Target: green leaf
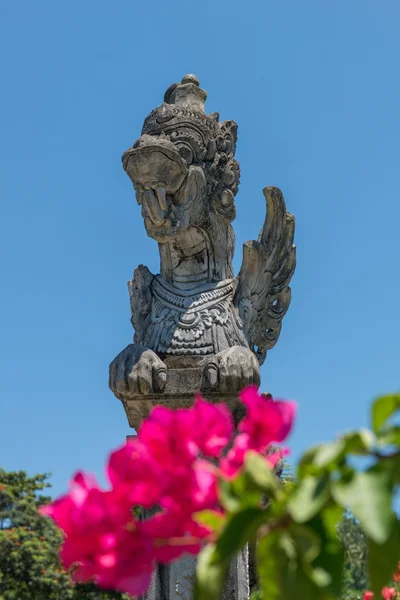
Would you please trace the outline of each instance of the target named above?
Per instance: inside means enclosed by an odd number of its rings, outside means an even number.
[[[332,579],[328,572],[322,568],[318,567],[311,571],[311,580],[320,588],[327,588],[330,583]]]
[[[326,599],[334,600],[326,588],[326,575],[322,569],[306,570],[302,563],[298,563],[297,568],[290,571],[286,586],[288,589],[288,600],[328,600]]]
[[[372,422],[373,428],[376,434],[378,434],[381,428],[385,423],[396,411],[400,409],[400,395],[389,395],[378,398],[374,403],[372,407]]]
[[[400,484],[400,456],[396,457],[398,458],[393,459],[392,472],[393,481],[395,485],[396,485]]]
[[[291,561],[297,560],[297,554],[295,545],[293,539],[287,531],[282,531],[278,539],[278,545],[283,551],[286,557]]]
[[[241,504],[241,498],[238,494],[233,484],[233,482],[222,478],[219,481],[219,499],[223,507],[229,512],[236,512],[240,510]]]
[[[246,471],[243,471],[240,476],[235,478],[231,483],[233,493],[239,499],[240,509],[241,510],[245,508],[258,508],[260,505],[260,501],[262,494],[260,488]]]
[[[314,535],[318,536],[321,550],[317,557],[313,560],[312,569],[308,571],[309,576],[316,585],[325,589],[327,597],[335,598],[340,596],[342,578],[344,561],[344,550],[342,546],[337,533],[337,529],[332,527],[332,517],[339,514],[334,504],[326,508],[307,523],[307,527],[311,529]]]
[[[345,508],[349,508],[359,520],[366,533],[377,543],[384,543],[390,534],[393,523],[393,516],[391,508],[392,498],[392,490],[390,473],[379,465],[375,466],[365,472],[357,473],[350,480],[342,479],[332,483],[331,487],[334,500]]]
[[[262,590],[262,596],[263,600],[289,600],[283,594],[282,587],[284,576],[287,569],[288,560],[283,551],[278,544],[278,534],[273,533],[259,540],[257,547],[257,563],[259,580]]]
[[[258,453],[251,451],[246,453],[245,462],[245,471],[260,491],[275,495],[279,485],[279,481],[272,468],[270,467],[265,458]]]
[[[378,544],[371,539],[368,540],[368,571],[371,590],[378,596],[382,587],[388,584],[399,560],[400,542],[400,521],[396,519],[390,535],[384,544]]]
[[[345,444],[342,438],[337,441],[321,445],[318,450],[315,454],[314,459],[314,465],[319,468],[323,468],[330,464],[336,464],[339,458],[343,453]]]
[[[299,482],[299,486],[295,490],[288,504],[288,509],[294,520],[298,523],[304,523],[314,516],[318,512],[319,512],[329,499],[330,495],[329,484],[329,474],[324,474],[321,476],[307,476]]]
[[[366,455],[370,453],[374,448],[376,444],[376,438],[374,434],[368,429],[363,428],[358,431],[349,433],[343,436],[344,444],[344,453],[349,453],[359,455]]]
[[[340,597],[341,581],[344,559],[344,552],[337,535],[336,529],[331,526],[333,515],[340,516],[336,508],[332,505],[323,510],[330,514],[323,520],[319,514],[306,525],[291,524],[287,530],[282,532],[274,531],[260,540],[258,544],[258,569],[264,600],[335,600]]]
[[[198,556],[196,570],[196,577],[194,593],[194,600],[219,600],[227,575],[229,567],[229,563],[225,563],[213,564],[213,558],[216,547],[212,544],[205,546]]]
[[[275,497],[279,487],[279,481],[264,459],[251,451],[248,461],[250,471],[246,469],[241,472],[235,479],[231,480],[220,479],[219,484],[219,498],[222,505],[229,513],[238,512],[246,508],[258,508],[263,494],[268,490],[270,496],[275,488]]]
[[[314,465],[320,469],[329,466],[334,467],[342,463],[347,453],[359,455],[368,455],[374,447],[376,443],[376,438],[374,434],[367,429],[360,429],[359,431],[351,432],[344,435],[336,441],[331,443],[325,444],[320,447],[314,458]]]
[[[220,512],[213,510],[204,510],[194,514],[193,517],[196,522],[212,529],[212,531],[216,532],[220,531],[223,526],[225,522],[225,516]]]
[[[297,477],[304,477],[308,473],[313,470],[314,461],[316,456],[320,450],[322,446],[318,445],[310,448],[304,453],[299,462],[297,469]]]
[[[221,533],[219,538],[216,543],[212,561],[214,565],[229,560],[249,541],[253,539],[259,527],[265,520],[265,511],[258,508],[246,508],[232,515],[228,518],[225,526]]]
[[[287,533],[280,534],[273,533],[259,540],[258,549],[258,572],[262,590],[263,600],[334,600],[334,598],[321,583],[325,584],[326,578],[322,577],[324,571],[320,568],[314,569],[309,566],[305,568],[303,561],[298,559],[294,550],[300,550]]]
[[[317,533],[312,528],[302,525],[294,524],[289,527],[289,532],[294,540],[297,553],[303,562],[308,563],[312,563],[318,556],[321,550],[321,541]]]
[[[331,501],[322,511],[319,516],[322,522],[325,534],[328,538],[336,540],[338,533],[338,526],[343,516],[343,511],[342,507]]]
[[[383,431],[379,434],[378,441],[380,446],[391,446],[400,447],[400,426],[391,426],[389,427],[385,427]]]

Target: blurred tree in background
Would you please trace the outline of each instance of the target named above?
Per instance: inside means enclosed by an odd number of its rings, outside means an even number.
[[[43,491],[51,486],[48,482],[49,475],[39,474],[29,477],[24,471],[10,472],[0,469],[0,600],[127,600],[128,596],[113,592],[102,591],[91,585],[71,585],[70,575],[59,565],[58,552],[62,538],[60,532],[50,519],[41,517],[38,513],[38,507],[51,501],[51,497],[44,495]]]
[[[345,513],[339,525],[338,530],[339,537],[345,550],[345,559],[343,581],[343,600],[358,600],[362,598],[364,593],[368,586],[367,565],[367,543],[365,535],[355,517],[349,513]]]

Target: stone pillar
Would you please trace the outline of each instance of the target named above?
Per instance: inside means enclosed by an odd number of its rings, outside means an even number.
[[[194,588],[196,565],[196,559],[191,556],[187,556],[169,565],[160,565],[154,574],[152,584],[147,592],[140,600],[192,600]],[[226,583],[222,595],[221,600],[248,600],[249,596],[248,552],[246,547],[233,559]]]
[[[233,559],[226,584],[223,592],[221,600],[248,600],[249,596],[249,573],[248,548],[246,547]]]
[[[202,387],[203,372],[201,368],[170,369],[168,371],[168,378],[163,394],[153,394],[147,397],[139,395],[122,401],[130,426],[137,430],[142,422],[150,413],[154,406],[161,405],[174,409],[191,407],[195,393]],[[196,558],[189,555],[169,565],[159,565],[154,575],[151,586],[141,600],[191,600],[193,596],[196,566]],[[233,560],[221,600],[248,600],[249,596],[248,552],[247,547]],[[212,393],[208,392],[204,394],[209,401],[219,402],[224,401],[230,408],[236,425],[244,415],[243,405],[236,394],[228,394]],[[128,435],[126,439],[133,439],[136,435]]]

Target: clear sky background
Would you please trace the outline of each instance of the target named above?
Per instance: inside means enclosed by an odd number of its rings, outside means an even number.
[[[120,156],[138,138],[145,115],[162,102],[165,89],[187,73],[195,73],[209,94],[207,109],[239,123],[238,152],[242,175],[237,204],[235,269],[240,269],[242,243],[257,236],[266,215],[262,187],[279,185],[297,222],[298,269],[292,281],[293,299],[280,339],[262,367],[262,389],[299,402],[299,416],[291,443],[294,461],[309,444],[331,439],[343,430],[368,424],[368,406],[375,395],[400,389],[400,274],[399,270],[400,10],[399,0],[275,0],[243,1],[121,0],[20,1],[2,0],[0,4],[0,50],[1,72],[0,118],[1,278],[0,343],[1,394],[0,466],[31,472],[53,471],[54,493],[61,493],[74,469],[83,468],[101,475],[107,450],[120,444],[129,430],[123,408],[108,389],[108,364],[132,339],[126,282],[139,262],[158,272],[157,243],[147,238],[130,181],[122,169]]]

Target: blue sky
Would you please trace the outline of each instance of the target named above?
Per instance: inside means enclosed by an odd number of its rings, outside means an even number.
[[[344,430],[367,424],[370,400],[379,393],[400,389],[399,161],[400,127],[399,34],[400,5],[397,0],[292,0],[240,2],[236,0],[194,2],[146,0],[26,2],[3,2],[0,7],[0,52],[2,92],[0,97],[1,299],[0,326],[1,403],[0,464],[6,468],[53,472],[54,493],[62,492],[71,473],[79,467],[101,474],[107,451],[121,443],[129,430],[122,407],[108,389],[108,364],[132,339],[126,282],[139,262],[158,272],[157,243],[147,238],[129,179],[122,170],[120,157],[139,135],[144,117],[161,102],[166,88],[187,73],[195,73],[208,93],[207,109],[239,123],[238,157],[243,171],[237,204],[235,269],[240,269],[242,243],[257,236],[265,211],[262,187],[279,185],[297,222],[298,267],[292,283],[293,299],[278,345],[271,351],[262,369],[262,390],[299,401],[299,416],[291,444],[294,460],[310,444],[328,440]]]

